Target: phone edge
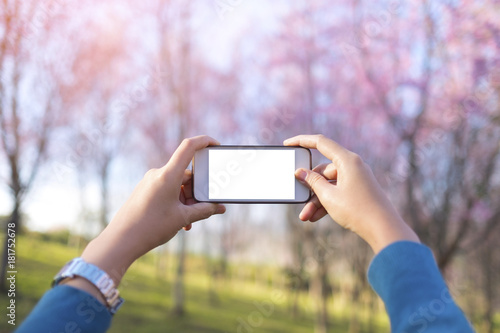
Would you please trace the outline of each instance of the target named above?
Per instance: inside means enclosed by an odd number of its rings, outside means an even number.
[[[203,203],[228,204],[302,204],[306,203],[311,200],[313,195],[311,189],[309,189],[309,194],[308,198],[304,201],[247,201],[249,202],[241,201],[234,201],[230,200],[226,201],[221,201],[199,200],[196,198],[195,191],[195,160],[193,155],[192,162],[192,188],[193,198],[196,202]],[[213,146],[208,146],[202,149],[211,148],[216,148],[220,147],[225,148],[253,148],[257,147],[268,148],[299,148],[304,149],[308,152],[309,156],[309,169],[312,170],[312,153],[310,149],[305,147],[299,146],[265,145],[215,145]]]

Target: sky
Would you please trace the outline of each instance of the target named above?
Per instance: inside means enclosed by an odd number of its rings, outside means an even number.
[[[277,27],[278,19],[286,10],[285,2],[279,1],[270,3],[262,0],[254,1],[245,0],[233,1],[210,0],[201,13],[199,25],[195,35],[206,52],[207,59],[218,68],[225,69],[230,62],[235,47],[241,44],[241,39],[245,37],[245,32],[252,30],[252,36],[259,32],[264,35],[270,33]],[[50,162],[41,170],[32,189],[28,194],[24,201],[23,211],[26,217],[25,225],[30,229],[42,232],[65,228],[69,228],[74,232],[81,232],[81,198],[83,197],[88,207],[97,210],[99,203],[99,189],[96,183],[88,183],[83,191],[79,189],[77,173],[70,169],[62,177],[58,176],[56,170],[59,166],[54,162]],[[111,217],[125,201],[137,182],[141,179],[144,170],[137,164],[131,173],[128,162],[118,160],[113,166],[111,185]],[[10,215],[12,204],[6,184],[0,187],[0,215]],[[233,3],[232,7],[227,7],[224,3]],[[97,232],[97,227],[91,232]],[[7,174],[4,170],[0,174]]]

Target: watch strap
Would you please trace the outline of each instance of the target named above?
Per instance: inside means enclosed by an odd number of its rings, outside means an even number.
[[[124,299],[119,296],[119,291],[116,289],[113,281],[108,274],[96,266],[86,262],[81,258],[78,257],[71,260],[58,272],[54,278],[52,285],[53,287],[59,284],[63,280],[67,278],[73,278],[77,276],[84,278],[96,286],[96,287],[103,295],[106,301],[111,314],[114,314],[120,308],[124,301]]]

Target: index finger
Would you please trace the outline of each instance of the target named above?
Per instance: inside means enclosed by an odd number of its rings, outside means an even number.
[[[318,135],[299,135],[288,139],[284,141],[284,146],[301,146],[307,148],[316,149],[320,152],[326,157],[337,165],[341,164],[342,161],[346,158],[350,151],[346,149],[339,144],[332,140],[320,134]]]
[[[221,145],[218,141],[208,136],[204,135],[186,139],[184,139],[180,145],[173,154],[166,166],[167,167],[175,172],[179,173],[179,175],[183,174],[186,169],[191,161],[196,151],[207,147],[211,145]]]

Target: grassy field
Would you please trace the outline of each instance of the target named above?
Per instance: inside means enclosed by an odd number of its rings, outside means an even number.
[[[306,293],[299,295],[300,313],[294,319],[288,309],[289,295],[283,286],[274,286],[269,277],[276,273],[276,268],[250,265],[238,265],[239,274],[234,273],[230,279],[211,280],[207,274],[205,259],[193,256],[189,257],[186,275],[186,315],[180,319],[172,315],[171,310],[174,257],[168,258],[164,276],[158,278],[156,256],[151,254],[141,259],[131,267],[120,287],[121,292],[126,301],[114,319],[110,332],[127,332],[131,331],[154,332],[314,332],[314,313],[310,298]],[[25,318],[37,301],[49,287],[54,275],[67,260],[79,255],[79,251],[58,243],[18,236],[17,241],[17,270],[16,319],[18,324]],[[349,307],[342,300],[338,299],[329,303],[331,332],[347,332],[350,315]],[[389,332],[386,314],[379,310],[374,321],[374,332]],[[0,332],[12,332],[12,326],[8,324],[4,314],[0,326]],[[360,312],[361,320],[361,332],[366,332],[368,312]],[[3,293],[0,297],[1,306],[4,310],[8,300]]]
[[[308,294],[304,292],[299,295],[300,310],[298,315],[292,317],[290,309],[290,295],[284,286],[284,281],[275,277],[280,276],[278,268],[245,264],[231,265],[229,269],[231,278],[212,279],[207,272],[206,259],[196,256],[190,256],[187,261],[186,278],[186,315],[180,318],[172,315],[172,284],[174,273],[175,258],[171,254],[167,259],[163,271],[159,274],[156,254],[149,254],[133,264],[120,286],[120,290],[126,302],[115,317],[110,332],[205,332],[209,333],[226,332],[254,333],[259,332],[314,332],[314,307]],[[80,254],[80,250],[68,247],[60,242],[49,241],[39,237],[17,236],[17,252],[16,321],[18,325],[27,315],[45,291],[49,289],[52,278],[64,263]],[[352,314],[356,313],[359,323],[359,332],[389,332],[389,327],[387,317],[380,302],[377,302],[376,311],[365,308],[354,311],[347,299],[341,293],[329,302],[329,332],[348,332]],[[13,327],[7,323],[5,312],[1,316],[5,319],[0,322],[0,332],[12,332]],[[5,293],[0,293],[0,305],[2,309],[6,308],[8,300]],[[499,328],[500,316],[496,314],[496,328]],[[370,314],[372,321],[372,330],[368,330]],[[476,326],[477,332],[484,331],[480,326]]]

